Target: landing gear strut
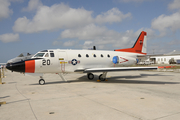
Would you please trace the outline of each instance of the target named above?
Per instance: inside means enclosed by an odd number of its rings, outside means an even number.
[[[101,81],[105,81],[106,79],[107,72],[102,72],[104,73],[99,75],[99,80]]]

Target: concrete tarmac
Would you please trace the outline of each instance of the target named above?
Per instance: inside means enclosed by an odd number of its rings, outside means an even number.
[[[170,72],[157,72],[143,71],[121,72],[109,72],[107,76],[109,81],[105,82],[97,82],[98,76],[100,74],[95,74],[95,80],[88,80],[85,74],[66,74],[65,78],[69,81],[67,82],[62,81],[60,77],[56,74],[45,74],[43,78],[47,81],[45,85],[38,85],[39,77],[35,76],[25,76],[22,74],[9,71],[5,73],[6,77],[1,80],[7,84],[0,85],[0,102],[6,101],[6,104],[0,106],[0,120],[180,120],[180,73]]]

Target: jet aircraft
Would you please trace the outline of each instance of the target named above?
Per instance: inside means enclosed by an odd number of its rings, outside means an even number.
[[[136,64],[138,60],[138,57],[141,57],[146,55],[146,37],[147,33],[143,31],[142,31],[139,36],[137,40],[132,48],[122,49],[117,49],[113,51],[93,50],[74,50],[56,49],[52,49],[40,51],[35,54],[31,59],[18,62],[6,65],[6,68],[12,71],[27,73],[58,73],[63,80],[66,80],[63,75],[62,73],[69,73],[73,72],[80,73],[87,73],[87,77],[90,81],[94,78],[94,74],[93,73],[97,72],[101,72],[103,73],[99,75],[99,80],[104,81],[105,81],[107,73],[107,72],[120,71],[146,70],[153,70],[158,68],[156,67],[126,67]],[[41,75],[40,77],[39,84],[41,85],[45,84],[45,81]]]
[[[15,63],[21,61],[23,61],[29,59],[33,56],[33,54],[27,53],[28,54],[24,53],[21,53],[20,55],[14,58],[7,61],[7,63]]]

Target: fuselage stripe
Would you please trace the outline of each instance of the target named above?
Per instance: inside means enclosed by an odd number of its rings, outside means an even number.
[[[28,73],[34,73],[35,69],[35,60],[31,60],[29,61],[25,61],[25,72]]]

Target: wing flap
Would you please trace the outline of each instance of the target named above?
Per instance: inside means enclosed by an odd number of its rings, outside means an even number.
[[[122,71],[128,71],[143,70],[157,70],[158,67],[112,67],[108,68],[94,68],[86,69],[85,68],[84,73],[95,72],[107,72]]]

